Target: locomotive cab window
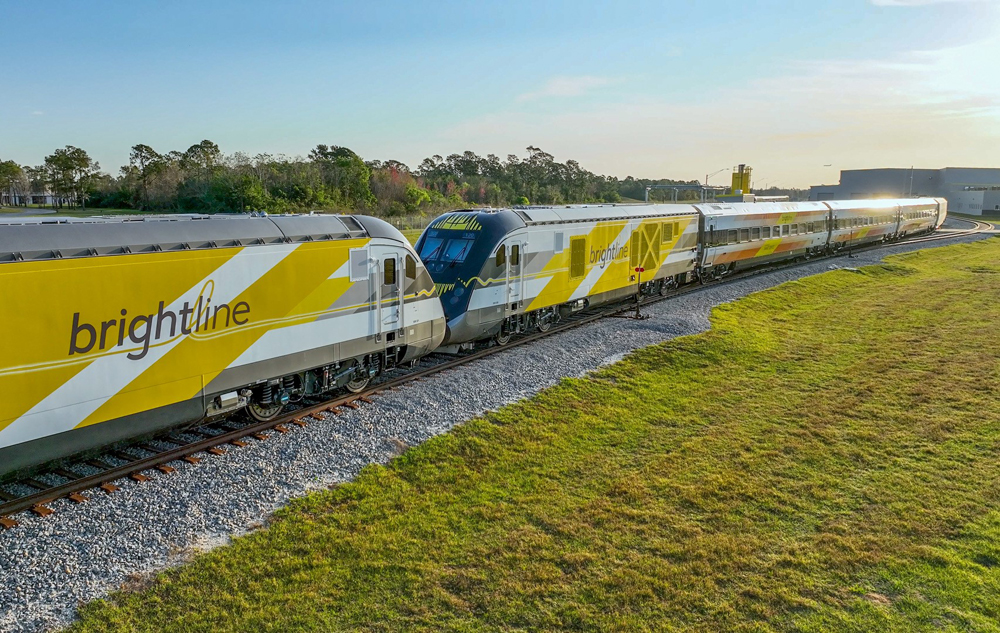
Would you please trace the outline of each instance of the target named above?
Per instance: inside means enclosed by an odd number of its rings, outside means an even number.
[[[511,265],[516,266],[520,264],[520,247],[517,243],[511,246]]]
[[[504,267],[506,263],[506,245],[501,245],[498,249],[496,253],[495,260],[495,265],[498,267]]]
[[[390,286],[396,284],[396,261],[395,257],[385,258],[383,265],[383,269],[384,285]]]
[[[416,261],[411,255],[407,254],[405,258],[405,274],[408,279],[416,279]]]

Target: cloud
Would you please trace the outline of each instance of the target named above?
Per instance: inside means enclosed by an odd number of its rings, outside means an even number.
[[[521,94],[515,99],[519,102],[525,102],[548,97],[574,97],[581,96],[593,90],[614,83],[611,78],[587,75],[574,77],[560,76],[552,78],[540,90]]]
[[[467,121],[444,131],[434,142],[504,155],[513,147],[538,146],[562,160],[573,158],[592,171],[620,176],[698,178],[731,164],[750,163],[760,178],[787,186],[804,186],[836,179],[836,170],[822,166],[832,163],[839,169],[891,166],[996,166],[996,148],[1000,143],[1000,69],[981,60],[1000,59],[1000,34],[991,38],[951,48],[911,52],[878,59],[795,62],[770,79],[757,79],[753,83],[707,91],[696,97],[655,97],[621,93],[611,102],[578,101],[548,113],[527,113],[516,108]]]
[[[33,116],[41,116],[45,113],[42,111],[37,110],[30,113]]]

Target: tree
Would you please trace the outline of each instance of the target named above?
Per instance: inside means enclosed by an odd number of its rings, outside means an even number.
[[[337,190],[342,201],[352,207],[361,209],[373,206],[376,201],[370,187],[371,170],[358,155],[347,147],[319,145],[309,153],[309,159],[321,167],[326,184]]]
[[[23,198],[24,194],[23,187],[26,181],[25,173],[22,167],[12,160],[0,161],[0,192],[6,192],[9,194],[11,203],[16,206],[23,204]]]
[[[64,200],[68,204],[79,204],[86,209],[86,199],[88,194],[89,180],[99,172],[99,164],[91,159],[87,152],[74,146],[68,146],[58,149],[44,159],[47,181],[53,192],[58,195],[60,206]]]
[[[164,165],[164,158],[149,146],[144,144],[133,145],[130,155],[130,166],[134,168],[139,185],[141,197],[140,206],[141,210],[149,210],[149,181]]]

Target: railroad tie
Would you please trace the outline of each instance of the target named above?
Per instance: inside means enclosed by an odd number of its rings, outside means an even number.
[[[51,509],[41,503],[33,505],[30,511],[40,517],[45,517],[54,514],[54,510]]]

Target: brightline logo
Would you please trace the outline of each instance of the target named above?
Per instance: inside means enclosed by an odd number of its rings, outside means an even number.
[[[619,245],[617,241],[609,246],[595,249],[591,246],[590,255],[590,264],[599,264],[602,269],[610,262],[629,257],[628,245]]]
[[[193,307],[187,300],[176,314],[173,310],[165,310],[165,302],[160,300],[157,312],[149,315],[141,314],[128,319],[127,309],[120,310],[121,318],[114,318],[92,324],[81,321],[81,312],[74,313],[70,336],[69,355],[85,354],[95,349],[102,351],[111,348],[124,346],[126,337],[135,345],[142,345],[141,351],[127,353],[127,359],[140,360],[146,356],[152,344],[165,338],[170,339],[175,337],[179,328],[180,334],[187,335],[198,332],[207,332],[237,326],[243,326],[249,322],[250,306],[245,300],[234,305],[220,304],[211,308],[211,296],[199,295],[198,300]]]

